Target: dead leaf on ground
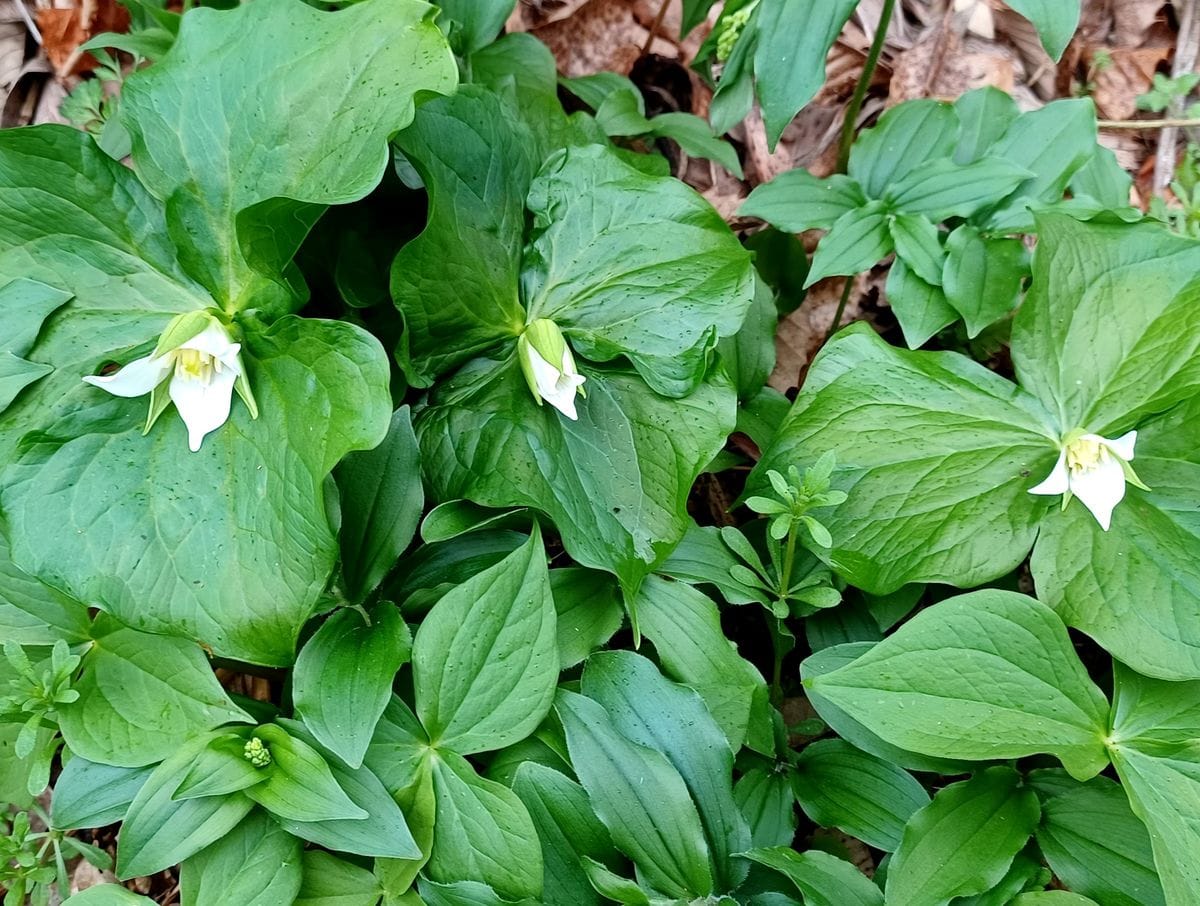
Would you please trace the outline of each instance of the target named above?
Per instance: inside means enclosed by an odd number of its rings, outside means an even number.
[[[780,321],[775,339],[776,353],[776,366],[769,379],[769,385],[780,392],[786,393],[799,386],[803,373],[824,342],[834,318],[845,284],[844,278],[832,278],[820,282],[810,289],[799,308]],[[871,282],[870,274],[856,275],[841,322],[842,326],[861,318]]]
[[[1097,114],[1100,119],[1121,120],[1132,118],[1137,111],[1137,98],[1149,89],[1159,65],[1171,57],[1172,48],[1168,46],[1148,46],[1139,48],[1117,47],[1090,48],[1091,67],[1093,86],[1092,96],[1097,106]],[[1097,54],[1104,54],[1107,58],[1105,65],[1096,65]]]
[[[1001,45],[973,37],[964,39],[957,26],[949,22],[936,24],[909,49],[896,58],[888,99],[889,106],[913,99],[927,97],[953,99],[975,88],[993,86],[1009,93],[1014,93],[1016,68],[1012,51]]]
[[[79,4],[68,8],[38,8],[37,23],[43,39],[43,49],[60,78],[93,70],[98,63],[91,54],[81,53],[79,47],[96,35],[107,32],[125,32],[131,23],[128,11],[114,0],[80,0]]]

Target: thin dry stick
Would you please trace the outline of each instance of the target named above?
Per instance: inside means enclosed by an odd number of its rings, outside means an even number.
[[[1197,0],[1174,0],[1179,16],[1179,31],[1175,56],[1172,67],[1172,76],[1177,77],[1194,70],[1200,48],[1200,18]],[[1161,192],[1174,176],[1178,130],[1175,125],[1164,126],[1159,139],[1159,145],[1156,153],[1153,186],[1154,192]]]
[[[16,0],[16,7],[28,30],[35,41],[40,47],[43,43],[43,38],[36,24],[25,5],[24,0]]]
[[[1176,118],[1168,118],[1164,119],[1136,120],[1097,120],[1097,126],[1101,129],[1109,129],[1146,130],[1176,128],[1187,128],[1200,127],[1200,119]]]
[[[651,26],[645,43],[641,51],[641,55],[645,56],[649,53],[654,40],[664,20],[666,12],[671,0],[662,0],[657,14]]]

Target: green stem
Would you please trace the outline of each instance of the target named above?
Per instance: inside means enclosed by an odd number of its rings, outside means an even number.
[[[847,110],[840,139],[837,169],[839,173],[846,173],[851,146],[854,140],[856,123],[876,68],[895,6],[895,0],[884,0],[879,22],[863,69]]]
[[[847,277],[834,317],[826,337],[826,342],[837,331],[841,323],[848,301],[849,296],[856,276],[852,275]]]
[[[784,656],[780,633],[777,626],[778,618],[772,613],[767,614],[768,627],[771,635],[774,659],[771,686],[771,700],[777,707],[781,706],[783,698],[782,681],[782,667]],[[788,533],[779,579],[777,594],[780,602],[786,606],[788,589],[795,560],[797,526],[794,522]]]

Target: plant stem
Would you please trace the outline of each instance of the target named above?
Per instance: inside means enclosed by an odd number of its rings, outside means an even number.
[[[854,275],[850,275],[846,280],[843,291],[836,310],[835,315],[825,339],[827,340],[838,330],[847,305],[849,296],[855,279]]]
[[[1101,129],[1121,129],[1142,130],[1174,128],[1187,128],[1200,127],[1200,119],[1194,118],[1166,118],[1168,119],[1144,120],[1130,120],[1126,121],[1118,120],[1097,120],[1097,126]]]
[[[837,171],[841,173],[846,172],[850,151],[855,135],[857,119],[874,74],[892,16],[896,0],[885,0],[867,59],[846,112],[840,140]]]

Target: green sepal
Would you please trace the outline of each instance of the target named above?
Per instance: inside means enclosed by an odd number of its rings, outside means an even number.
[[[168,352],[178,349],[185,343],[197,336],[212,324],[220,324],[219,320],[206,310],[194,310],[179,315],[173,318],[161,335],[153,353],[153,357],[160,357]]]

